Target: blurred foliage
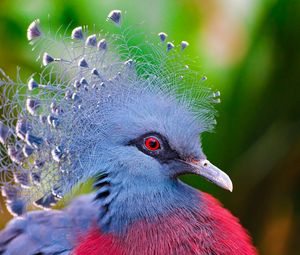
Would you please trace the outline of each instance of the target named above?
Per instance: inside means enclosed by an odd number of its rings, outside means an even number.
[[[188,55],[200,57],[203,73],[208,76],[210,84],[222,92],[222,104],[217,106],[219,112],[218,125],[213,134],[205,134],[203,138],[203,147],[210,160],[230,174],[234,184],[234,193],[228,193],[196,177],[188,176],[183,179],[196,187],[208,192],[219,198],[241,221],[251,234],[255,244],[259,249],[261,254],[274,255],[300,254],[300,125],[300,28],[300,0],[290,0],[146,0],[142,1],[134,0],[84,0],[72,1],[46,0],[42,1],[26,0],[0,0],[0,65],[11,77],[15,77],[17,65],[22,67],[22,78],[40,69],[39,65],[32,60],[32,54],[26,40],[26,30],[29,23],[36,18],[54,28],[86,24],[91,26],[95,24],[96,29],[107,26],[104,18],[111,9],[120,9],[127,12],[128,23],[137,24],[143,21],[142,26],[146,34],[154,34],[164,30],[177,43],[184,39],[190,42]],[[8,221],[9,216],[4,212],[0,217],[1,227]]]

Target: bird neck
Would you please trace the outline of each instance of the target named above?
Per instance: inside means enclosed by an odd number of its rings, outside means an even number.
[[[150,181],[147,179],[136,179],[131,181],[127,179],[116,181],[116,178],[111,178],[107,175],[103,175],[95,184],[96,189],[97,188],[95,200],[100,209],[99,212],[98,224],[101,230],[101,231],[119,234],[123,234],[130,225],[139,220],[150,220],[173,212],[181,208],[192,211],[196,209],[200,199],[198,191],[176,179],[166,179],[159,181]]]

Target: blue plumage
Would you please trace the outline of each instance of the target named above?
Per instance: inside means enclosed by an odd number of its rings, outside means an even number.
[[[31,255],[40,253],[49,255],[54,254],[67,255],[73,250],[78,240],[79,233],[84,233],[91,228],[98,215],[98,208],[92,204],[93,194],[75,199],[65,210],[59,211],[37,211],[29,213],[23,218],[15,218],[9,223],[4,231],[0,232],[0,254],[7,255],[19,255],[17,254]]]
[[[181,182],[178,177],[186,173],[197,174],[228,190],[232,191],[232,183],[227,175],[208,161],[202,150],[199,135],[212,129],[215,123],[214,103],[218,102],[219,92],[214,92],[203,84],[206,79],[190,68],[183,52],[189,44],[184,40],[177,46],[172,42],[167,42],[167,35],[159,32],[156,44],[149,43],[144,50],[151,50],[151,54],[144,53],[141,47],[131,46],[127,28],[120,28],[119,33],[108,35],[89,35],[87,30],[82,27],[74,28],[70,37],[54,39],[40,30],[39,21],[35,20],[29,27],[27,36],[36,49],[40,50],[40,59],[44,67],[39,77],[35,76],[29,77],[28,82],[14,82],[5,76],[1,84],[4,114],[0,124],[0,159],[0,173],[5,177],[1,180],[3,194],[7,200],[7,207],[13,214],[21,217],[13,220],[0,235],[0,253],[11,254],[38,254],[69,254],[80,245],[81,238],[86,238],[92,230],[96,229],[96,238],[121,237],[123,243],[135,237],[145,226],[150,231],[145,234],[151,237],[149,254],[158,247],[156,238],[165,232],[160,226],[167,229],[170,243],[184,234],[186,238],[196,239],[198,234],[209,234],[222,220],[219,214],[210,212],[211,208],[221,208],[221,213],[229,214],[209,197]],[[30,203],[48,210],[76,187],[92,177],[95,193],[76,199],[62,211],[25,212]],[[195,245],[185,247],[179,238],[174,248],[162,242],[162,247],[176,251],[206,248],[206,244],[199,239]],[[120,26],[122,20],[120,11],[112,11],[107,19]],[[247,236],[231,215],[232,224],[241,234],[247,244]],[[178,232],[170,231],[166,218],[176,221]],[[238,239],[239,234],[231,233],[230,227],[224,225],[228,235]],[[132,254],[131,244],[125,247],[125,254]],[[224,236],[218,232],[213,240],[223,240]],[[102,242],[93,248],[101,249]],[[92,237],[87,243],[95,241]]]
[[[16,192],[16,199],[23,202],[23,209],[14,213],[21,214],[31,202],[47,208],[71,191],[74,186],[112,168],[107,163],[115,157],[110,153],[117,151],[119,146],[144,133],[154,131],[164,134],[172,147],[180,148],[182,153],[192,153],[196,155],[200,153],[196,138],[199,133],[210,130],[214,124],[214,112],[212,105],[215,99],[212,91],[203,85],[203,81],[197,72],[190,70],[181,51],[189,45],[184,41],[175,49],[165,42],[167,34],[159,33],[162,43],[148,44],[145,49],[152,49],[152,54],[141,54],[142,48],[135,46],[131,47],[127,27],[116,34],[89,35],[87,29],[79,26],[73,30],[70,37],[53,38],[41,30],[39,20],[35,20],[28,28],[27,35],[35,50],[40,51],[40,57],[44,68],[39,76],[31,76],[27,83],[13,81],[5,75],[1,84],[4,113],[4,118],[0,122],[2,147],[0,151],[2,160],[0,170],[7,177],[2,180],[4,192],[12,186]],[[137,160],[141,156],[140,152],[136,152],[131,150],[124,150],[120,155]],[[109,19],[119,25],[121,18],[119,11],[110,13]],[[10,184],[8,169],[14,169],[14,176],[22,176],[22,181],[15,177],[16,183]],[[184,90],[184,86],[190,86],[190,90]],[[190,131],[181,128],[188,125]]]

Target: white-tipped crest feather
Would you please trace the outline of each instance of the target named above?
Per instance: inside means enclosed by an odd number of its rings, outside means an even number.
[[[0,85],[2,95],[1,100],[2,114],[0,124],[0,173],[3,193],[7,198],[9,206],[15,201],[16,215],[23,211],[22,205],[26,206],[30,203],[35,201],[35,205],[48,207],[53,204],[61,197],[69,192],[77,184],[85,181],[92,176],[94,169],[88,169],[93,158],[88,156],[87,151],[92,150],[95,140],[93,129],[99,132],[107,127],[98,116],[109,116],[113,104],[120,104],[119,108],[125,102],[141,92],[154,90],[175,97],[198,117],[204,131],[210,130],[215,124],[214,116],[215,112],[212,105],[219,93],[214,94],[210,89],[204,86],[201,77],[198,72],[187,68],[187,58],[180,51],[188,46],[187,41],[182,41],[181,48],[175,47],[173,43],[161,44],[156,37],[156,42],[141,46],[131,45],[133,31],[127,28],[120,28],[119,34],[105,34],[105,39],[94,34],[87,37],[83,40],[88,31],[80,27],[75,28],[67,38],[54,39],[41,33],[38,19],[29,25],[26,36],[36,44],[41,50],[43,69],[38,77],[31,77],[28,82],[14,82],[3,73],[3,78]],[[115,10],[109,14],[108,19],[120,26],[121,20],[121,11]],[[167,34],[159,32],[159,37],[162,42],[166,41]],[[122,98],[118,103],[113,98]],[[54,58],[52,54],[58,57]]]

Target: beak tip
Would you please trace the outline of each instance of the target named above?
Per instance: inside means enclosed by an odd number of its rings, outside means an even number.
[[[229,178],[228,176],[229,181],[228,181],[225,189],[226,189],[231,192],[233,191],[233,185],[230,179]]]

